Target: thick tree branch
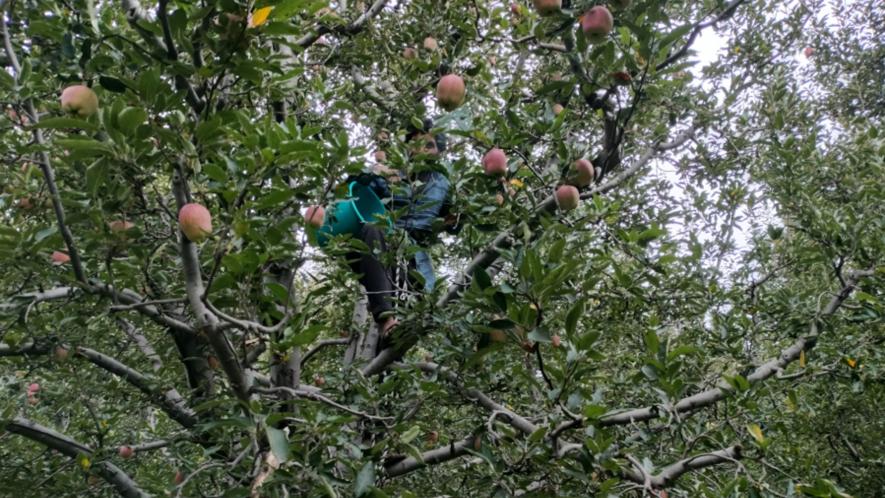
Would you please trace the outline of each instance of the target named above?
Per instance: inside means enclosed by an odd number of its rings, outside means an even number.
[[[91,456],[93,452],[89,447],[49,428],[40,425],[32,421],[20,417],[16,417],[10,420],[0,422],[0,426],[4,426],[7,431],[17,434],[60,452],[68,457],[75,458],[81,455]],[[147,498],[151,496],[140,488],[129,476],[116,466],[107,460],[94,462],[93,468],[123,496],[127,498]]]
[[[248,383],[247,378],[236,354],[226,335],[219,325],[218,317],[209,310],[203,301],[203,297],[206,293],[202,277],[197,246],[179,231],[179,245],[185,282],[187,300],[197,320],[198,328],[204,332],[231,384],[237,398],[243,401],[248,401]],[[188,202],[188,196],[186,181],[181,168],[177,166],[173,180],[173,190],[179,210]]]
[[[161,409],[171,418],[186,428],[192,428],[196,422],[196,416],[190,409],[177,391],[173,388],[165,390],[157,386],[154,380],[111,357],[86,347],[76,347],[74,357],[82,357],[96,366],[122,378],[145,394]],[[41,343],[33,341],[16,347],[0,343],[0,357],[39,355],[46,355],[53,352],[55,344],[49,342]]]
[[[441,463],[452,460],[470,453],[477,441],[477,436],[470,436],[459,441],[427,451],[421,454],[421,458],[410,457],[388,466],[384,467],[384,473],[386,477],[396,477],[404,475],[420,469],[427,466]]]
[[[567,430],[581,427],[590,422],[601,427],[630,424],[654,419],[668,412],[680,413],[689,413],[714,404],[733,394],[734,388],[723,380],[718,386],[682,399],[675,403],[659,407],[658,406],[611,412],[594,421],[589,421],[583,417],[563,423],[551,433],[551,437],[555,437]],[[821,318],[834,314],[855,288],[860,278],[872,275],[874,271],[850,271],[846,284],[827,304],[812,321],[809,332],[806,336],[800,338],[777,357],[756,368],[747,378],[750,384],[761,382],[771,377],[799,358],[802,352],[813,348],[819,335],[818,325]]]
[[[724,463],[732,463],[742,458],[742,448],[739,444],[725,449],[694,456],[677,462],[666,467],[659,473],[655,475],[644,475],[638,470],[622,470],[622,477],[641,485],[648,485],[654,488],[664,488],[670,486],[681,476],[689,472]]]

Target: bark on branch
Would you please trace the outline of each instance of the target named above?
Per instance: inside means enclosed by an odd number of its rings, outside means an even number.
[[[723,381],[718,386],[682,399],[675,403],[661,407],[656,406],[611,412],[592,422],[583,417],[562,424],[555,429],[551,436],[555,437],[567,430],[581,427],[589,423],[602,427],[629,424],[651,420],[669,412],[682,413],[689,413],[714,404],[731,395],[734,390],[731,385]],[[855,288],[860,278],[872,275],[874,271],[855,271],[850,273],[845,285],[827,304],[812,321],[809,332],[806,336],[800,338],[777,357],[756,368],[747,378],[750,384],[761,382],[771,377],[799,358],[802,352],[813,348],[819,335],[818,324],[820,319],[834,314]]]
[[[452,460],[470,453],[477,441],[477,436],[470,436],[459,441],[427,451],[421,454],[421,458],[410,457],[388,466],[384,467],[384,473],[386,477],[398,477],[420,469],[427,466],[441,463]]]
[[[18,417],[9,420],[0,422],[0,426],[4,426],[7,431],[17,434],[60,452],[68,457],[75,458],[81,455],[91,456],[93,452],[91,448],[50,428],[40,425],[30,420]],[[93,463],[93,468],[125,498],[147,498],[151,496],[140,488],[129,476],[111,462],[106,460]]]
[[[742,448],[739,444],[728,448],[710,453],[701,454],[681,460],[666,467],[659,473],[655,475],[645,474],[637,470],[622,470],[622,477],[641,485],[649,485],[654,488],[664,488],[670,486],[681,476],[689,472],[724,463],[732,463],[742,458]]]

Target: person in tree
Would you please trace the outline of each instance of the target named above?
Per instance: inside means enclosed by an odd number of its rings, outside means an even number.
[[[381,163],[375,165],[372,172],[347,179],[370,187],[388,206],[388,210],[394,213],[395,227],[404,231],[413,242],[422,248],[428,248],[442,229],[454,234],[460,229],[457,216],[451,213],[451,186],[448,169],[440,160],[447,147],[447,136],[442,133],[433,133],[433,121],[424,120],[422,129],[411,127],[406,136],[408,147],[408,160],[403,169],[393,169]],[[428,291],[434,287],[436,280],[431,259],[424,249],[415,252],[405,271],[393,264],[385,264],[389,257],[391,233],[382,225],[364,224],[358,237],[370,248],[365,252],[355,252],[348,254],[349,267],[357,274],[368,295],[368,308],[378,326],[381,336],[385,337],[397,323],[393,310],[393,300],[396,296],[397,287],[406,285]],[[412,269],[419,277],[415,279]]]

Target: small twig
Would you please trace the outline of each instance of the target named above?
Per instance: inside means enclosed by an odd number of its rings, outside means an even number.
[[[372,415],[358,410],[353,409],[336,402],[329,398],[317,392],[306,390],[302,388],[295,389],[293,388],[280,386],[271,388],[253,387],[250,391],[263,394],[272,394],[283,393],[320,402],[359,417],[374,420],[385,421],[396,420],[392,417],[388,417]]]

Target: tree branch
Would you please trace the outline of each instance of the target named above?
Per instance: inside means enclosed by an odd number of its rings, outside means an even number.
[[[54,171],[51,165],[49,156],[46,151],[48,147],[45,140],[42,129],[35,126],[32,133],[40,149],[39,162],[50,196],[60,232],[67,248],[76,279],[85,284],[86,280],[86,275],[71,232],[65,221],[65,213],[55,179]],[[6,53],[13,68],[13,93],[17,93],[21,68],[16,54],[12,46],[5,18],[0,24]],[[25,100],[24,106],[29,118],[34,125],[39,124],[39,115],[34,106],[31,98]],[[1,2],[0,11],[4,10]]]
[[[622,470],[622,477],[642,485],[649,485],[654,488],[664,488],[671,485],[681,476],[689,472],[724,463],[732,463],[742,458],[742,448],[739,444],[728,448],[710,453],[701,454],[681,460],[664,468],[661,472],[655,475],[649,475],[643,471],[640,465],[640,471]]]
[[[268,388],[254,387],[250,391],[263,394],[278,394],[282,393],[297,397],[305,398],[323,403],[340,410],[359,417],[374,420],[393,420],[393,417],[386,417],[373,415],[357,410],[348,407],[336,402],[314,390],[308,390],[301,387],[296,389],[282,386]]]
[[[659,71],[686,55],[689,48],[690,48],[701,31],[731,16],[740,4],[746,0],[734,0],[726,6],[724,10],[713,19],[703,22],[697,24],[689,36],[687,41],[678,51],[673,53],[662,62],[656,66],[656,70]]]
[[[421,454],[420,458],[410,457],[388,466],[384,467],[384,473],[386,477],[398,477],[420,469],[426,466],[437,464],[452,460],[470,453],[477,441],[477,436],[470,435],[466,438],[432,450],[427,451]]]
[[[498,234],[486,248],[477,254],[449,287],[446,293],[437,300],[436,307],[441,309],[458,297],[460,290],[468,285],[472,274],[479,268],[486,269],[498,259],[501,250],[509,248],[512,242],[514,228],[510,228]],[[630,167],[609,180],[581,194],[583,200],[599,194],[605,193],[615,188],[637,173],[660,152],[670,150],[686,142],[694,134],[694,128],[691,128],[671,142],[663,144],[659,143],[653,146]],[[380,373],[390,364],[400,358],[404,352],[417,342],[418,338],[416,334],[401,336],[399,343],[384,349],[371,361],[360,370],[364,376],[371,376]],[[528,220],[529,225],[535,225],[544,213],[553,212],[556,208],[555,197],[551,195],[541,202]]]
[[[323,35],[329,33],[336,33],[349,35],[353,35],[359,33],[370,19],[375,16],[383,9],[388,0],[376,0],[370,8],[350,24],[341,28],[336,29],[332,29],[326,26],[320,26],[315,32],[309,33],[293,43],[301,48],[306,48],[313,44]]]
[[[0,426],[4,426],[7,431],[17,434],[60,452],[68,457],[75,458],[81,455],[91,456],[93,452],[89,447],[49,428],[40,425],[32,421],[20,417],[16,417],[10,420],[0,421]],[[140,488],[127,474],[109,461],[102,460],[93,463],[93,468],[123,496],[127,498],[147,498],[151,496]]]
[[[554,438],[566,430],[581,427],[588,422],[600,427],[630,424],[654,419],[660,416],[662,412],[689,413],[714,404],[733,394],[733,387],[723,380],[718,386],[682,399],[674,404],[666,405],[660,408],[656,406],[611,412],[592,422],[583,417],[563,423],[550,434]],[[850,295],[855,288],[859,278],[872,275],[874,271],[851,271],[845,286],[834,296],[812,321],[809,334],[798,339],[794,344],[782,351],[779,356],[756,368],[746,379],[751,385],[768,379],[799,358],[802,352],[813,348],[819,335],[818,324],[820,318],[832,315]]]
[[[211,312],[203,302],[205,290],[202,278],[197,246],[179,231],[179,245],[185,281],[186,295],[191,308],[197,320],[198,328],[204,332],[233,388],[235,395],[242,401],[248,401],[248,382],[243,369],[224,331],[220,328],[217,316]],[[179,210],[188,202],[188,196],[186,180],[179,164],[176,168],[173,178],[173,190]]]
[[[349,338],[342,338],[338,339],[332,339],[322,340],[306,353],[304,355],[301,360],[301,364],[302,368],[303,368],[308,359],[315,355],[322,349],[329,346],[338,345],[345,345],[349,344],[350,340]]]

